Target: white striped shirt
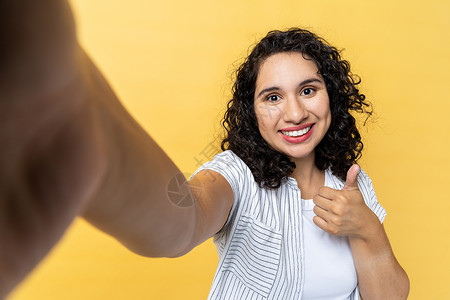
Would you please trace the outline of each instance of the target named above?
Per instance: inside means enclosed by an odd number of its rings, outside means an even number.
[[[286,181],[277,189],[267,189],[259,187],[247,165],[235,154],[228,150],[218,154],[210,161],[202,165],[192,176],[202,170],[212,170],[218,172],[229,182],[234,194],[234,202],[227,221],[222,229],[214,237],[219,256],[219,262],[208,298],[212,300],[222,299],[226,300],[239,299],[259,300],[266,299],[302,299],[302,295],[305,275],[305,267],[302,222],[302,208],[301,193],[293,178]],[[382,222],[386,213],[377,200],[370,178],[361,170],[358,176],[358,184],[366,203]],[[344,183],[330,173],[330,187],[336,189],[342,189]],[[351,294],[350,299],[359,299],[358,287]]]

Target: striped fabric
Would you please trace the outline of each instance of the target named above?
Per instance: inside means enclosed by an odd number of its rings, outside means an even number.
[[[260,188],[254,179],[250,170],[244,162],[231,151],[227,150],[217,155],[210,161],[201,166],[192,176],[202,170],[213,170],[224,176],[229,183],[234,193],[234,203],[227,221],[222,230],[214,236],[214,242],[217,248],[219,256],[219,263],[208,298],[212,300],[253,299],[257,300],[268,299],[302,299],[303,284],[305,276],[304,267],[304,252],[302,227],[302,208],[301,193],[295,180],[291,177],[276,190]],[[358,184],[366,203],[383,223],[386,212],[378,202],[370,179],[362,170],[358,176]],[[336,189],[342,189],[344,183],[328,171],[331,179],[330,187]],[[360,299],[357,287],[349,299],[354,300]]]

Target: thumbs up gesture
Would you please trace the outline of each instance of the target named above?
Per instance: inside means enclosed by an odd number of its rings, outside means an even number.
[[[352,236],[364,238],[366,232],[370,229],[373,222],[379,222],[376,216],[365,203],[362,195],[358,187],[357,177],[360,169],[358,165],[354,164],[348,170],[345,184],[342,190],[336,190],[325,186],[320,188],[318,194],[313,197],[313,201],[317,205],[313,208],[316,215],[313,220],[316,225],[330,234],[342,236]]]
[[[346,181],[344,186],[343,189],[344,190],[353,190],[358,189],[359,191],[358,185],[357,178],[360,168],[357,164],[355,164],[351,166],[347,173]]]

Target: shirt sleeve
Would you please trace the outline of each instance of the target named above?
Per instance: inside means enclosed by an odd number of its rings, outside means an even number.
[[[227,150],[214,156],[214,158],[210,161],[205,163],[196,170],[190,179],[191,179],[199,172],[203,170],[212,170],[219,173],[227,180],[231,187],[234,195],[233,204],[226,222],[221,231],[222,231],[231,224],[234,219],[242,197],[243,191],[247,188],[249,175],[250,171],[246,164],[235,154],[231,150]],[[214,174],[210,175],[214,177]]]
[[[385,210],[378,201],[372,182],[369,176],[361,169],[358,175],[358,185],[361,192],[363,196],[367,206],[376,214],[379,219],[382,224],[386,216],[386,212]]]

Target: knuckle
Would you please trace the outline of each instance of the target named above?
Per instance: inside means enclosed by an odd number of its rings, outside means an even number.
[[[328,232],[334,235],[340,234],[339,233],[339,231],[337,227],[331,226],[333,227],[329,228]]]
[[[333,213],[340,216],[341,214],[342,216],[344,212],[344,208],[343,207],[339,205],[334,205],[336,206],[333,206],[331,210],[332,210]]]
[[[331,220],[333,224],[337,226],[341,226],[342,225],[342,221],[340,217],[334,216]]]
[[[338,202],[343,204],[347,204],[348,202],[347,196],[346,198],[343,194],[339,194],[337,198]]]

